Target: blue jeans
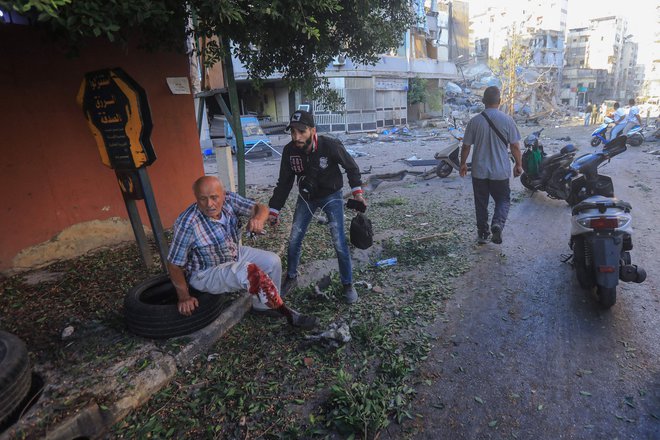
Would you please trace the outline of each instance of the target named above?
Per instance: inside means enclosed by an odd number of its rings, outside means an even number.
[[[287,274],[290,278],[296,276],[300,258],[302,242],[314,213],[318,207],[327,215],[331,234],[338,261],[341,282],[345,285],[352,283],[352,266],[350,253],[345,234],[344,225],[344,210],[342,193],[341,190],[319,200],[307,201],[298,196],[289,242],[287,258],[288,263]]]
[[[473,177],[472,179],[476,216],[477,229],[480,234],[489,232],[488,215],[488,210],[489,198],[492,197],[495,203],[494,212],[491,225],[498,225],[503,229],[507,218],[510,206],[510,194],[509,179],[502,180],[478,179]]]

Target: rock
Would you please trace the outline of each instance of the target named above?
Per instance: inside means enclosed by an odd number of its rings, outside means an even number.
[[[74,327],[72,326],[68,326],[64,328],[61,335],[62,340],[64,340],[70,337],[71,337],[74,332]]]

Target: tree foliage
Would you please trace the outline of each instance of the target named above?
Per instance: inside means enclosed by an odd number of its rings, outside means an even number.
[[[529,66],[530,57],[528,48],[524,45],[522,35],[517,29],[515,24],[508,30],[507,39],[507,46],[503,48],[501,55],[494,63],[490,63],[491,70],[499,77],[502,82],[501,99],[501,108],[508,114],[513,115],[516,96],[522,93],[523,89],[526,85],[522,78],[517,75],[521,67]]]
[[[103,37],[113,41],[125,41],[137,34],[148,47],[183,47],[186,23],[192,23],[192,31],[196,37],[224,37],[232,41],[232,53],[246,66],[250,79],[259,81],[279,72],[292,86],[309,91],[318,89],[322,83],[319,77],[334,56],[341,54],[349,57],[358,64],[375,64],[379,55],[399,46],[405,32],[416,19],[408,0],[192,0],[185,2],[170,0],[0,0],[0,7],[13,9],[24,14],[31,14],[41,23],[74,45],[79,44],[89,37]],[[219,43],[220,39],[209,42],[204,49],[207,65],[220,60],[226,49]]]
[[[427,86],[428,80],[421,78],[417,77],[413,77],[408,80],[408,88],[407,99],[409,104],[415,104],[420,103],[427,102],[428,96]]]

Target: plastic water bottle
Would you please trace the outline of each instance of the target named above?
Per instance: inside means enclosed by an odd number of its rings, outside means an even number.
[[[375,263],[375,266],[378,267],[392,266],[397,264],[397,257],[392,257],[392,258],[381,260]]]

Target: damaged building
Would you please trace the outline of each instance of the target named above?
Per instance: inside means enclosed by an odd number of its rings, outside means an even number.
[[[332,111],[308,99],[298,91],[289,90],[281,78],[274,76],[265,80],[261,90],[255,92],[247,76],[247,71],[238,59],[234,59],[234,70],[239,90],[241,109],[243,114],[253,113],[273,124],[282,124],[287,121],[290,114],[298,108],[313,110],[319,132],[354,132],[367,131],[408,123],[409,119],[417,119],[420,114],[433,110],[440,111],[445,82],[456,79],[460,74],[454,61],[459,58],[467,60],[469,56],[468,21],[468,1],[415,0],[414,4],[419,20],[402,38],[402,44],[396,49],[381,56],[379,62],[373,66],[358,65],[345,56],[337,56],[327,68],[324,76],[329,80],[330,85],[344,100],[344,107],[338,111]],[[435,102],[426,102],[409,107],[408,102],[409,81],[413,78],[423,79],[429,95],[439,97]]]

